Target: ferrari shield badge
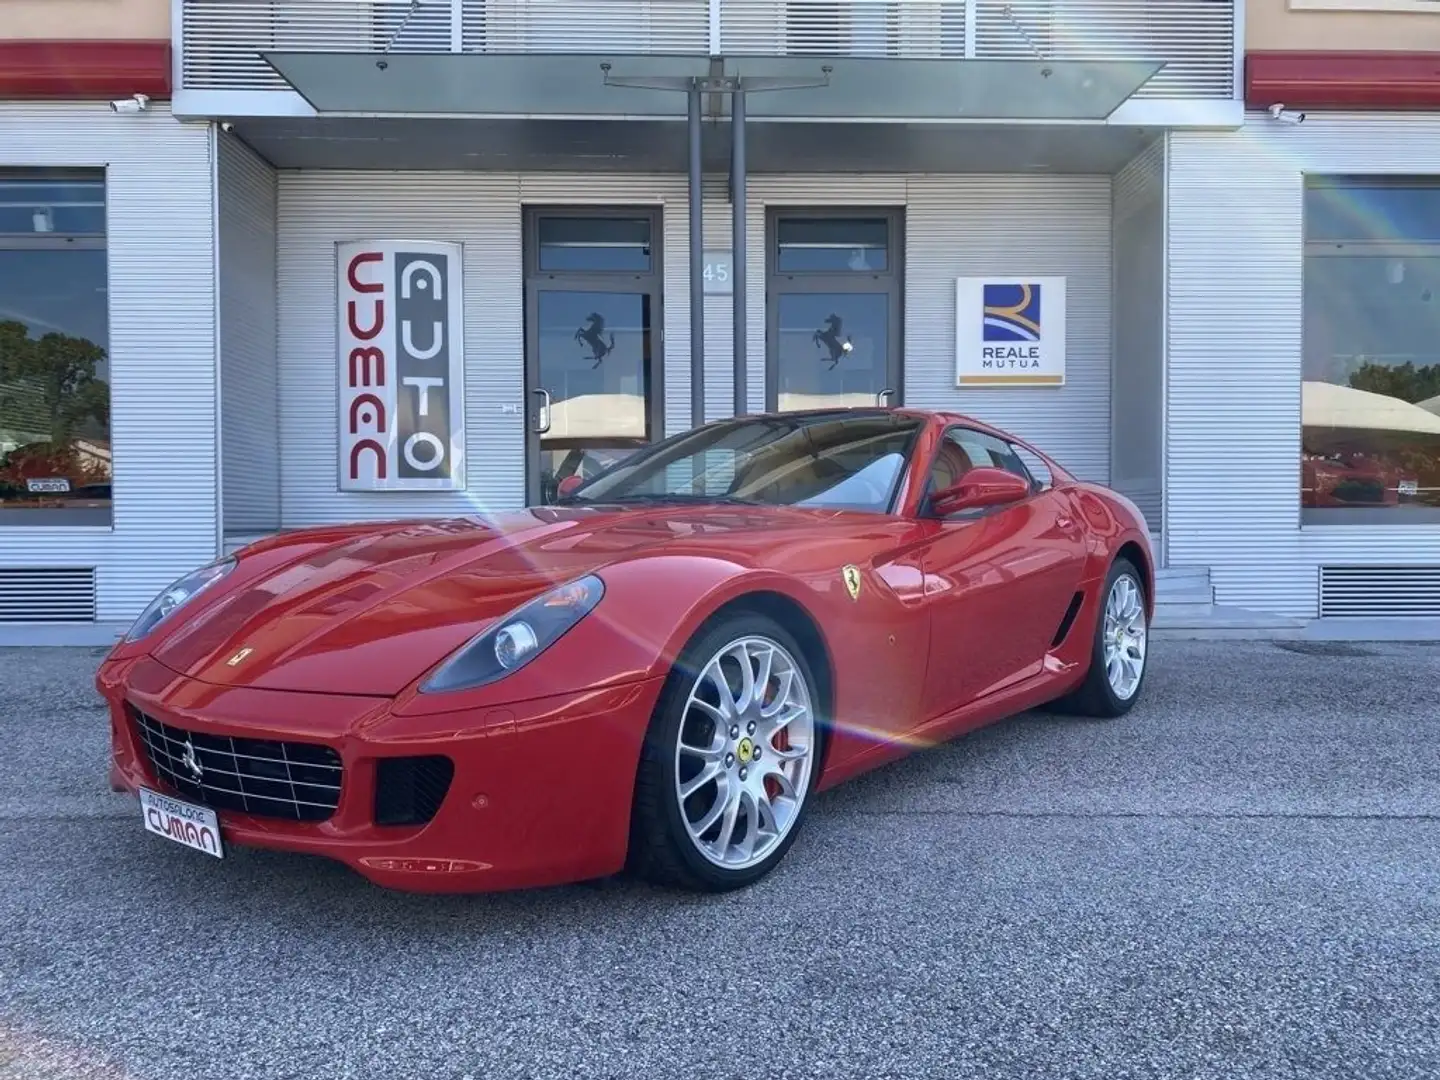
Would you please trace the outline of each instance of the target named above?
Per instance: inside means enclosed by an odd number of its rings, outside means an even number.
[[[842,570],[842,576],[847,590],[852,600],[857,600],[861,587],[861,575],[858,567],[852,564],[846,564]]]

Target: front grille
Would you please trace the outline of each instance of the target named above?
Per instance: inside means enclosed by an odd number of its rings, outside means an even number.
[[[148,759],[158,776],[180,796],[192,798],[214,809],[235,811],[257,816],[312,822],[327,820],[337,808],[341,787],[342,765],[339,755],[329,747],[317,744],[210,735],[173,727],[132,708],[131,713]]]
[[[377,762],[374,812],[376,825],[419,825],[428,823],[437,812],[447,793],[454,774],[454,764],[447,756],[433,756],[384,758]]]

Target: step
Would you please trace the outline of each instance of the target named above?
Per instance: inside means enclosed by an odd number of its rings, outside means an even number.
[[[1303,633],[1307,620],[1226,605],[1204,604],[1157,604],[1152,629],[1154,636],[1165,638],[1245,637],[1252,638],[1296,637]]]
[[[1210,582],[1210,570],[1206,567],[1167,567],[1155,571],[1155,577],[1157,584],[1182,583],[1198,582],[1208,586]]]
[[[1155,596],[1157,604],[1204,605],[1214,604],[1214,593],[1208,568],[1177,567],[1156,571]]]

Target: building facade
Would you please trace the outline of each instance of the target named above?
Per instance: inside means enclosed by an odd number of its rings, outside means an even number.
[[[0,624],[124,623],[176,575],[251,537],[316,523],[494,511],[552,499],[559,482],[696,421],[752,410],[877,401],[961,409],[1041,444],[1075,473],[1127,492],[1146,513],[1168,572],[1207,575],[1215,603],[1305,619],[1343,602],[1359,613],[1440,613],[1440,481],[1428,428],[1351,391],[1419,399],[1438,347],[1397,326],[1434,280],[1423,237],[1350,233],[1440,222],[1422,178],[1437,171],[1436,118],[1356,84],[1354,101],[1303,97],[1296,52],[1272,60],[1268,45],[1323,19],[1411,20],[1394,36],[1414,42],[1427,16],[1297,10],[1305,0],[1239,3],[1235,0],[866,0],[379,0],[331,5],[172,0],[163,88],[123,72],[101,89],[56,75],[0,87],[0,259],[0,407]],[[1407,289],[1364,326],[1326,316],[1399,260]],[[1327,242],[1370,259],[1320,255]],[[1331,232],[1305,233],[1318,213]]]
[[[19,0],[6,6],[0,53],[0,624],[18,624],[12,639],[29,640],[38,623],[117,623],[133,616],[187,563],[208,561],[217,544],[215,318],[212,135],[204,125],[180,125],[168,116],[171,47],[169,9],[150,0]],[[150,109],[132,114],[111,110],[110,101],[145,101]]]

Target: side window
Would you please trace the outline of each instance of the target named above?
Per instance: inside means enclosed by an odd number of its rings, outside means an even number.
[[[930,476],[930,491],[939,491],[961,481],[966,473],[977,467],[999,468],[1011,472],[1032,485],[1034,478],[1010,444],[980,432],[966,428],[952,428],[947,433],[937,452]]]
[[[1046,462],[1030,450],[1022,446],[1011,444],[1011,449],[1023,464],[1040,491],[1050,490],[1053,486],[1053,475]]]
[[[964,428],[956,428],[947,433],[947,440],[953,440],[963,451],[968,458],[971,467],[991,467],[1009,471],[1029,483],[1033,478],[1010,444],[980,432]]]

